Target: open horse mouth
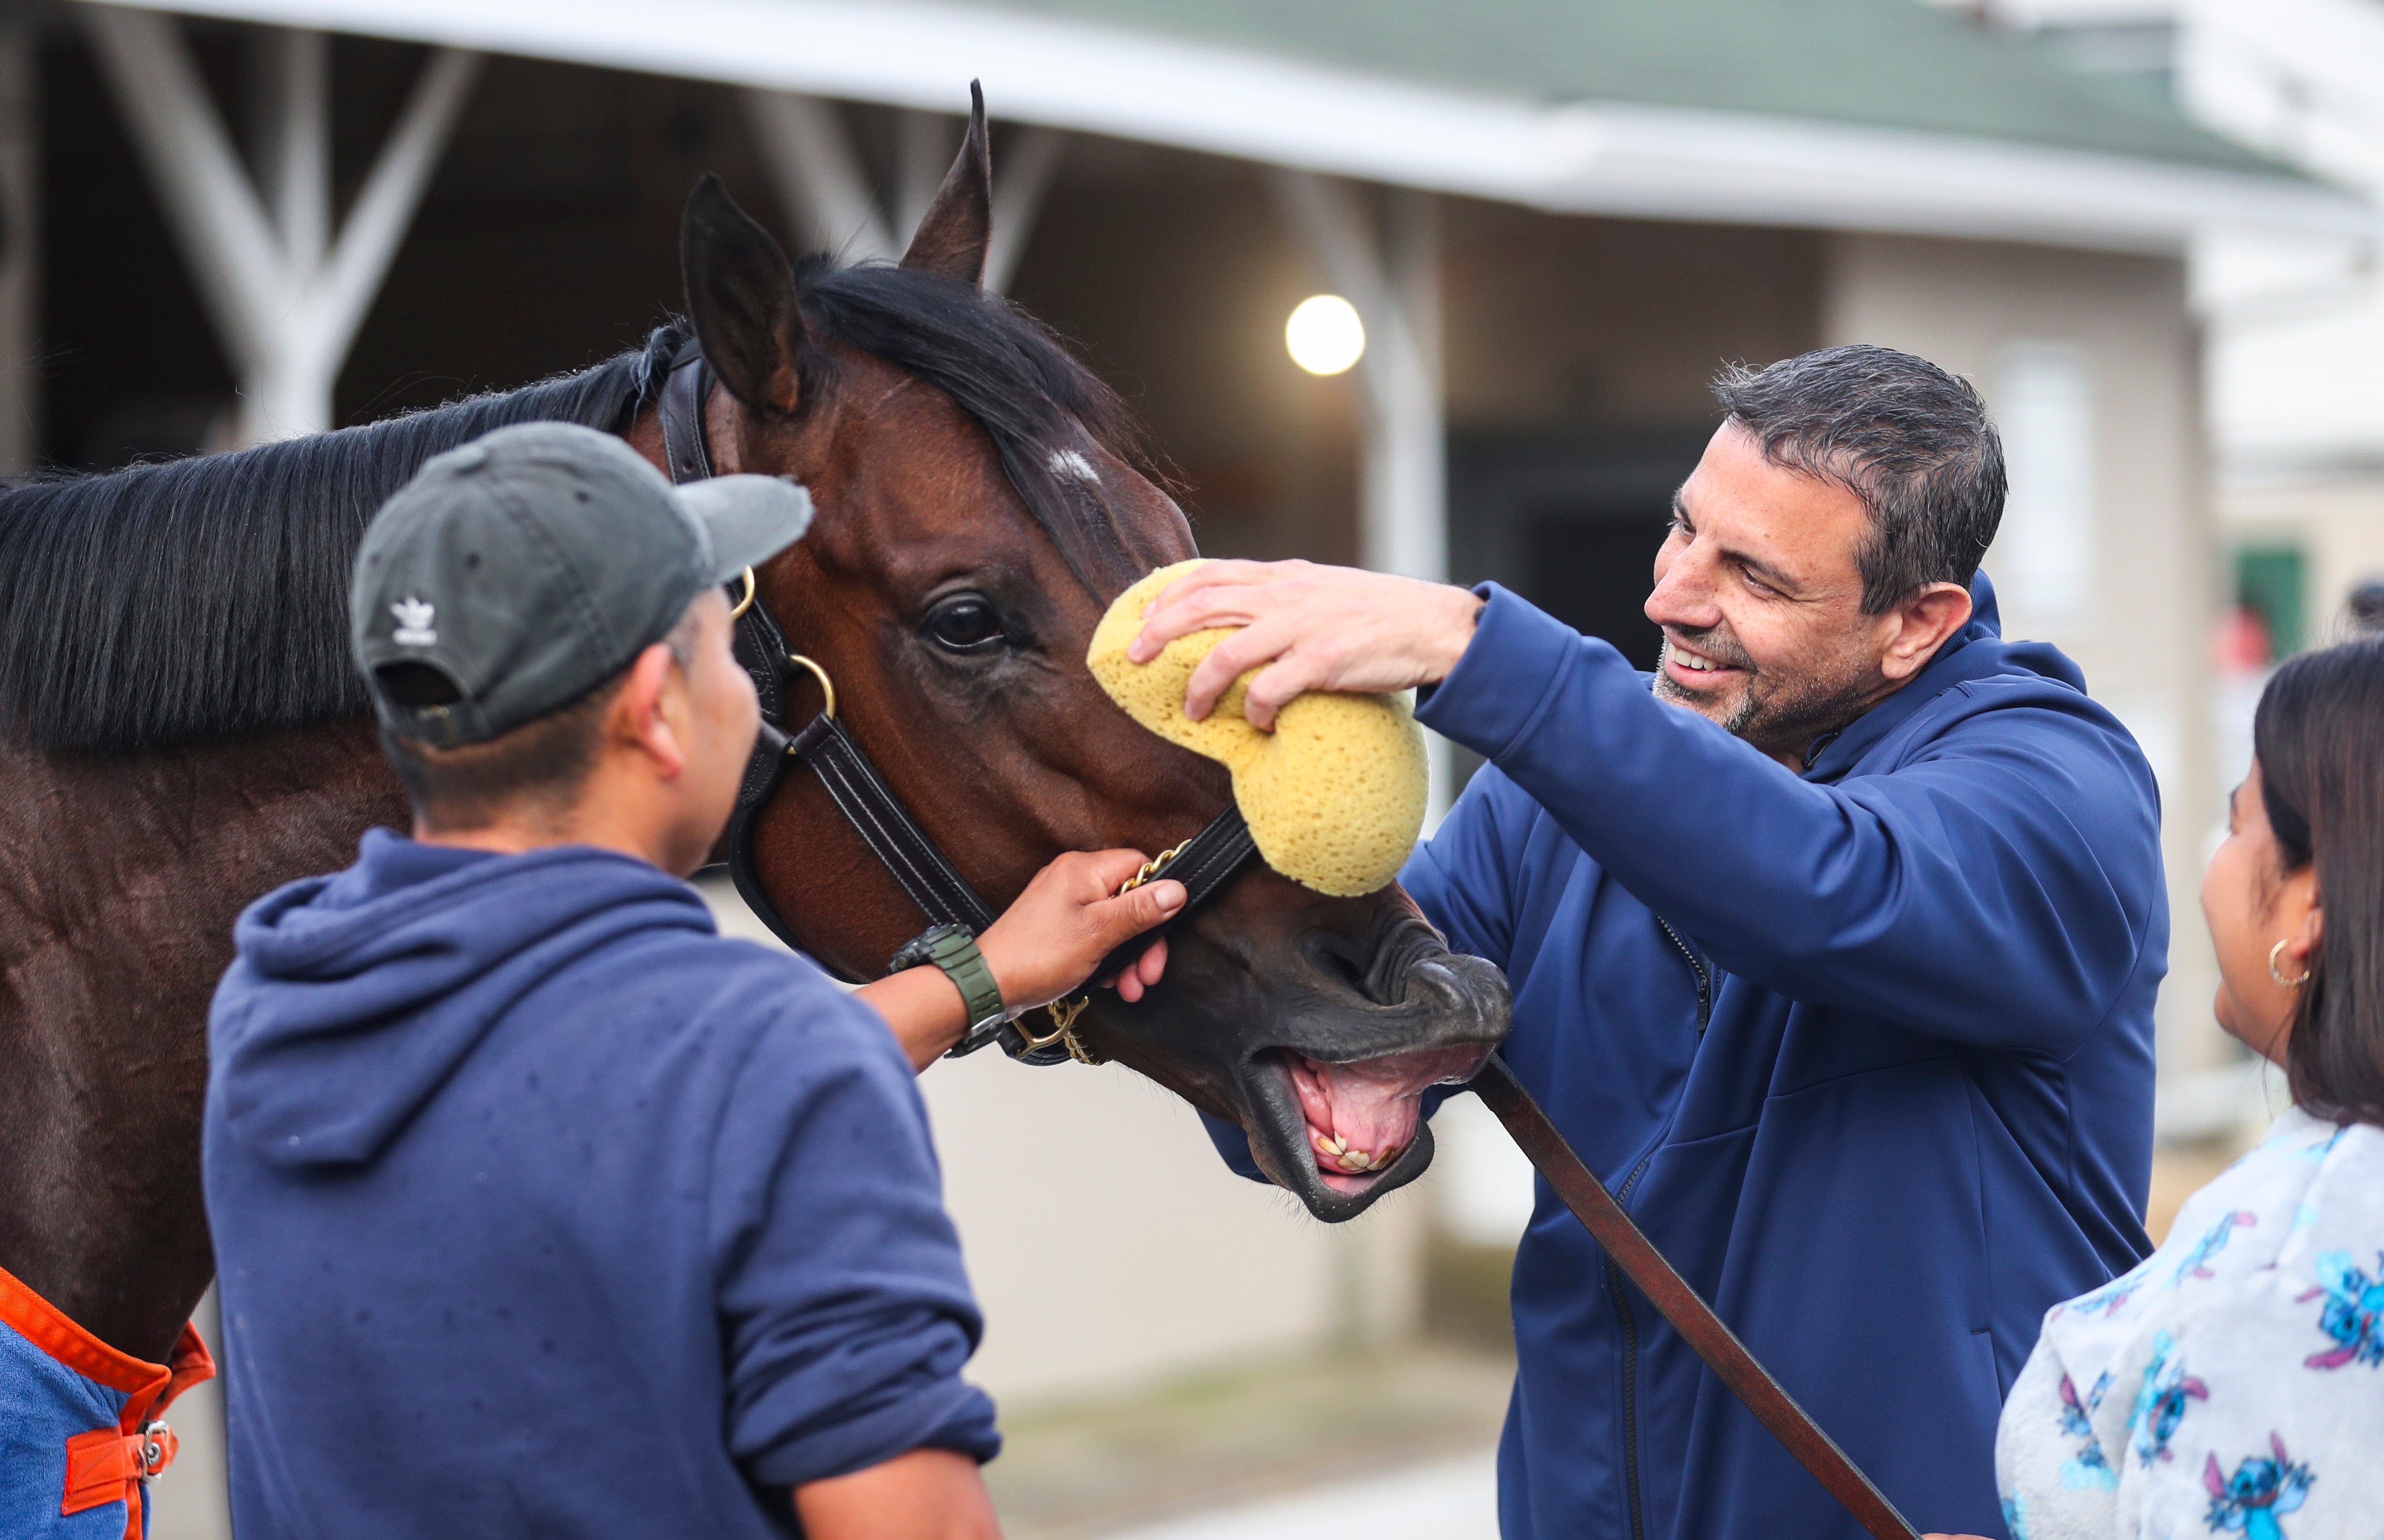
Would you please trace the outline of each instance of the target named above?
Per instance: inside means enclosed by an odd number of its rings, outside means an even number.
[[[1422,1096],[1433,1086],[1463,1084],[1479,1072],[1491,1050],[1487,1044],[1463,1044],[1389,1054],[1347,1063],[1329,1063],[1303,1055],[1285,1054],[1278,1060],[1298,1098],[1317,1170],[1327,1187],[1346,1195],[1367,1190],[1413,1144],[1422,1121]]]
[[[1433,1137],[1422,1117],[1424,1097],[1433,1087],[1463,1084],[1477,1074],[1508,1028],[1511,1003],[1503,975],[1485,961],[1451,952],[1420,919],[1398,923],[1354,987],[1316,989],[1284,1014],[1278,1029],[1248,1047],[1236,1077],[1240,1117],[1258,1164],[1272,1179],[1301,1198],[1315,1217],[1331,1223],[1353,1217],[1384,1195],[1422,1174],[1433,1157]]]

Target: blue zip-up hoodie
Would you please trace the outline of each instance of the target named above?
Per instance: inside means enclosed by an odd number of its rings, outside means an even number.
[[[580,846],[505,856],[421,844],[376,829],[350,871],[284,887],[247,911],[212,1016],[204,1172],[220,1273],[236,1524],[243,1540],[383,1540],[470,1534],[782,1536],[793,1527],[788,1488],[934,1445],[989,1459],[999,1447],[989,1401],[958,1376],[981,1335],[910,1067],[881,1020],[799,960],[720,937],[694,890],[642,862]]]
[[[1991,587],[1979,578],[1974,619],[1915,679],[1824,744],[1800,776],[1690,711],[1658,701],[1620,655],[1494,587],[1462,661],[1418,709],[1422,721],[1490,760],[1401,879],[1453,944],[1505,968],[1516,995],[1509,1062],[1652,1238],[1802,1404],[1919,1528],[2004,1535],[1992,1464],[1998,1410],[2050,1305],[2092,1289],[2144,1256],[2154,1076],[2152,1012],[2167,941],[2156,788],[2137,745],[2052,647],[2001,640]],[[1626,1284],[1543,1182],[1511,1284],[1520,1372],[1500,1451],[1500,1524],[1508,1540],[1806,1540],[1863,1534]],[[1230,1161],[1248,1158],[1231,1125],[1214,1130]]]

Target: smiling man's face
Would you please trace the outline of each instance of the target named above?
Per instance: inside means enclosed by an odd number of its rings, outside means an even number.
[[[1853,720],[1918,671],[1888,656],[1905,625],[1898,609],[1867,616],[1856,554],[1870,528],[1869,514],[1856,494],[1838,483],[1769,462],[1753,434],[1727,421],[1712,438],[1697,467],[1675,496],[1672,529],[1655,560],[1655,588],[1644,611],[1666,634],[1656,686],[1658,695],[1706,715],[1794,769],[1815,739]]]

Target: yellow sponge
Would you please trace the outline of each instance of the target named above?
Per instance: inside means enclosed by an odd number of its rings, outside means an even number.
[[[1275,870],[1327,895],[1360,896],[1389,885],[1421,832],[1427,797],[1426,754],[1408,698],[1322,691],[1302,694],[1281,710],[1273,732],[1260,732],[1242,717],[1248,673],[1231,686],[1204,722],[1187,719],[1182,706],[1189,676],[1230,628],[1204,629],[1175,640],[1147,665],[1130,663],[1125,651],[1141,627],[1144,607],[1176,578],[1203,564],[1197,560],[1160,568],[1128,589],[1111,606],[1094,634],[1086,661],[1096,679],[1126,714],[1162,737],[1229,766],[1235,795],[1262,858]]]

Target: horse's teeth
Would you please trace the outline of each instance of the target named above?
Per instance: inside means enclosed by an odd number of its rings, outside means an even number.
[[[1362,1172],[1368,1169],[1368,1157],[1361,1152],[1352,1150],[1339,1155],[1337,1162],[1345,1172],[1353,1173]]]
[[[1323,1149],[1336,1156],[1345,1152],[1347,1148],[1344,1139],[1336,1135],[1322,1136],[1320,1141]]]

